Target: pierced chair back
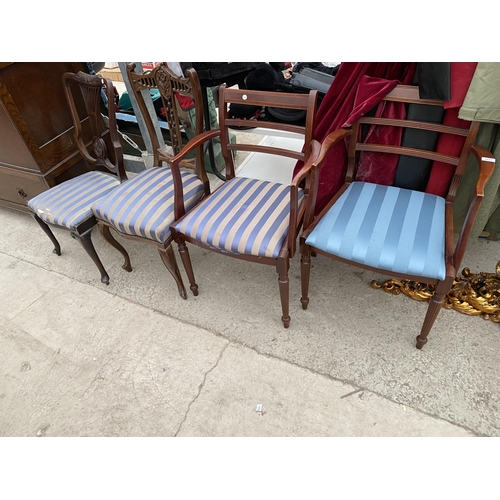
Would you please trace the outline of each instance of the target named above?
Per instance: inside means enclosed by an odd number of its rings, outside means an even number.
[[[185,76],[181,77],[174,73],[169,67],[162,63],[151,70],[143,73],[135,72],[136,64],[132,63],[127,66],[127,75],[145,122],[152,145],[154,157],[153,159],[154,165],[160,165],[162,161],[168,162],[181,151],[183,144],[182,130],[192,125],[181,114],[180,106],[177,96],[181,96],[191,98],[195,107],[195,135],[201,134],[204,129],[204,110],[200,84],[196,71],[192,68],[188,68],[185,72]],[[143,91],[159,90],[163,108],[165,112],[165,119],[168,125],[171,144],[160,147],[151,116],[144,101]],[[198,177],[202,180],[207,187],[207,195],[209,184],[205,169],[203,144],[196,151],[196,161],[184,160],[182,167],[195,169]]]
[[[319,151],[319,144],[312,140],[312,129],[317,100],[317,92],[302,94],[256,91],[228,88],[223,84],[219,90],[219,120],[220,130],[206,132],[190,141],[191,149],[208,140],[220,136],[222,154],[225,160],[226,182],[184,217],[181,200],[176,203],[180,220],[172,226],[173,238],[177,243],[194,295],[199,294],[186,244],[188,242],[225,256],[275,266],[279,276],[279,283],[282,306],[282,320],[285,327],[289,326],[290,318],[289,314],[288,279],[289,260],[295,253],[297,232],[307,210],[314,209],[308,201],[314,197],[317,181],[314,160]],[[228,107],[232,103],[254,106],[269,106],[280,108],[306,110],[305,126],[274,122],[259,122],[258,126],[264,136],[267,132],[275,134],[293,132],[303,135],[305,143],[302,151],[261,144],[231,143],[230,138],[230,126],[248,126],[248,121],[228,117]],[[304,161],[304,167],[286,184],[258,178],[249,178],[236,175],[233,157],[235,150],[258,154],[265,170],[273,170],[273,158],[279,156]],[[181,160],[188,150],[172,159],[172,169],[175,175]]]
[[[313,222],[305,224],[300,240],[301,246],[302,306],[306,310],[309,300],[308,296],[311,252],[377,272],[418,283],[422,282],[436,288],[421,331],[417,339],[417,348],[421,348],[427,341],[427,336],[454,280],[464,254],[471,229],[484,194],[484,186],[493,172],[494,157],[482,147],[473,144],[480,124],[473,122],[466,128],[446,125],[435,119],[435,109],[441,108],[441,116],[444,102],[430,99],[420,99],[418,86],[398,86],[383,99],[387,103],[392,102],[405,103],[406,118],[386,118],[382,116],[363,116],[346,131],[349,135],[347,171],[344,185]],[[476,188],[476,196],[472,201],[468,216],[460,231],[455,231],[453,225],[453,202],[470,153],[476,157],[480,171]],[[361,162],[368,173],[375,155],[382,155],[383,161],[398,161],[394,185],[380,185],[360,179],[359,167]],[[443,197],[425,191],[430,170],[426,162],[433,168],[452,168],[451,179],[446,193]],[[440,152],[437,148],[441,136],[458,138],[458,154]],[[326,138],[322,146],[319,163],[335,142],[336,131]],[[376,138],[388,137],[387,130],[402,131],[390,145]],[[459,233],[458,242],[454,244],[454,233]],[[407,137],[413,137],[408,144]]]
[[[175,169],[169,167],[174,154],[169,152],[168,146],[160,147],[153,120],[158,118],[150,115],[142,93],[155,89],[159,90],[170,130],[173,151],[178,153],[183,151],[181,131],[182,125],[177,108],[177,95],[181,94],[193,98],[197,119],[197,126],[202,133],[203,108],[197,73],[192,69],[187,71],[187,77],[179,77],[163,64],[143,73],[135,72],[136,65],[132,63],[127,66],[127,74],[135,97],[141,110],[154,151],[154,166],[140,172],[117,189],[94,204],[92,210],[98,222],[100,230],[107,242],[116,247],[120,246],[111,233],[110,228],[124,238],[150,243],[155,245],[165,266],[175,280],[180,297],[186,298],[186,293],[171,245],[172,237],[170,227],[178,218],[179,211],[175,204],[181,205],[183,214],[198,204],[201,199],[210,193],[210,185],[205,171],[202,147],[196,148],[197,154],[194,170],[192,162],[186,162]],[[125,261],[124,268],[131,271],[130,258],[123,249]]]
[[[124,169],[123,152],[118,133],[114,104],[114,93],[112,81],[99,75],[91,75],[81,72],[75,73],[64,73],[62,78],[64,91],[74,125],[74,138],[80,152],[88,166],[89,170],[107,170],[116,175],[120,181],[125,181],[127,177]],[[92,138],[88,147],[84,139],[84,132],[75,99],[75,95],[82,96],[88,118]],[[105,123],[102,112],[103,104],[107,104],[107,114],[108,124]]]
[[[111,80],[103,78],[99,75],[90,75],[82,72],[68,73],[63,74],[62,84],[74,126],[74,140],[89,170],[83,174],[65,181],[51,188],[28,201],[28,207],[31,214],[54,245],[54,253],[61,256],[61,247],[48,225],[57,226],[69,230],[72,237],[80,242],[101,273],[101,281],[109,285],[109,277],[91,241],[91,231],[97,222],[91,210],[91,205],[118,186],[127,179],[124,167],[122,148],[118,136],[116,125],[113,88]],[[108,115],[108,124],[104,121],[102,111],[105,107],[103,100],[107,101]],[[84,109],[87,116],[79,116]]]

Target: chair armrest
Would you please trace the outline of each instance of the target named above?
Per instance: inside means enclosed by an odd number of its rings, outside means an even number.
[[[479,196],[484,197],[484,188],[494,171],[496,162],[495,158],[492,153],[482,146],[476,144],[471,147],[471,151],[476,159],[479,165],[480,172],[479,177],[476,184],[476,195]]]
[[[178,166],[179,162],[184,159],[185,156],[200,146],[205,142],[214,138],[220,135],[220,130],[216,129],[203,132],[192,139],[185,145],[179,153],[170,160],[170,164]]]
[[[495,168],[496,160],[492,153],[485,148],[476,144],[471,147],[471,151],[479,166],[479,175],[475,187],[475,195],[464,221],[455,249],[453,261],[455,269],[459,269],[471,231],[484,196],[484,188],[491,177]]]
[[[291,186],[298,186],[311,170],[312,168],[316,168],[318,164],[317,160],[319,156],[321,150],[321,146],[319,142],[313,139],[309,145],[310,151],[309,157],[302,167],[293,177],[291,182]]]
[[[311,154],[309,160],[314,159],[312,162],[309,161],[305,163],[301,170],[296,174],[292,180],[292,185],[298,185],[307,173],[312,167],[319,167],[323,161],[326,155],[332,146],[342,140],[350,136],[352,133],[352,129],[339,129],[327,135],[321,144],[321,148],[318,155],[313,159]],[[311,142],[318,142],[314,140]]]
[[[331,133],[326,137],[321,145],[314,138],[309,145],[311,152],[308,159],[300,170],[294,176],[291,182],[291,204],[289,234],[290,235],[289,242],[290,255],[294,255],[296,244],[296,233],[301,222],[303,223],[303,227],[308,227],[311,223],[313,219],[315,207],[318,182],[319,178],[318,171],[327,153],[332,146],[352,134],[352,129],[340,129]],[[298,205],[298,186],[305,178],[305,195],[303,217],[299,218]]]
[[[182,181],[180,170],[180,162],[191,152],[197,148],[201,147],[206,142],[220,135],[220,130],[216,129],[203,132],[192,139],[184,146],[180,152],[169,161],[173,179],[174,187],[174,212],[175,220],[179,220],[185,214],[184,197]],[[204,161],[202,157],[200,161]]]
[[[296,190],[298,185],[310,171],[313,173],[306,178],[306,183],[305,187],[306,191],[305,209],[303,221],[303,230],[307,229],[313,222],[317,195],[317,188],[319,180],[319,169],[328,152],[333,145],[350,136],[352,133],[352,129],[339,129],[327,135],[323,141],[320,149],[317,154],[311,153],[309,159],[302,168],[294,177],[292,183]]]

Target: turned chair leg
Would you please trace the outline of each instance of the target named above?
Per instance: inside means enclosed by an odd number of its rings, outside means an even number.
[[[178,249],[187,275],[190,283],[190,288],[194,296],[198,296],[198,286],[196,283],[189,253],[185,241],[178,241]]]
[[[171,244],[166,249],[158,247],[158,251],[163,262],[165,266],[173,277],[176,282],[178,289],[179,294],[183,299],[187,299],[187,295],[177,263],[175,257]]]
[[[288,328],[290,324],[289,305],[289,279],[288,275],[289,265],[289,259],[278,259],[277,269],[281,303],[282,309],[282,321],[285,328]]]
[[[120,252],[124,258],[124,263],[121,267],[128,272],[132,272],[132,269],[129,255],[123,246],[115,239],[111,233],[109,226],[99,223],[98,226],[101,234],[107,242]]]
[[[92,228],[87,231],[81,235],[79,235],[73,232],[70,233],[74,239],[78,240],[90,257],[97,267],[101,274],[101,282],[109,286],[109,277],[99,257],[98,256],[91,239],[91,234]]]
[[[436,290],[429,304],[422,328],[420,333],[416,340],[416,345],[417,349],[421,349],[427,342],[427,337],[444,303],[445,298],[451,287],[454,279],[449,277],[447,279],[438,283]]]
[[[50,228],[41,218],[36,215],[36,214],[33,213],[31,214],[36,221],[54,245],[53,253],[54,253],[59,256],[61,255],[61,250],[59,242],[58,242]]]
[[[300,300],[303,308],[305,310],[307,309],[309,301],[308,295],[309,283],[310,279],[311,259],[311,253],[308,247],[304,246],[301,250],[301,288],[302,296]]]

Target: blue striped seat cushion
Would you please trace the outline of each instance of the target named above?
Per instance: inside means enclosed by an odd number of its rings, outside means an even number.
[[[437,196],[400,188],[361,182],[353,182],[320,221],[308,237],[306,243],[329,254],[362,264],[387,271],[431,278],[444,279],[446,274],[444,251],[445,217],[445,200]]]
[[[118,186],[120,183],[116,176],[96,171],[91,171],[57,185],[31,199],[28,203],[28,207],[45,222],[73,230],[80,224],[93,217],[91,206],[96,201]]]
[[[261,180],[238,177],[228,181],[185,217],[175,228],[178,232],[216,249],[230,253],[277,258],[282,245],[288,235],[290,204],[290,186]],[[299,189],[299,206],[303,199],[304,192]]]
[[[145,170],[121,185],[107,196],[101,199],[92,206],[92,210],[97,218],[108,223],[119,232],[128,235],[141,237],[161,243],[165,243],[170,236],[170,227],[174,221],[174,188],[171,170],[167,167],[154,167]],[[182,178],[186,211],[190,210],[200,200],[204,193],[203,185],[196,175],[186,172],[181,172]]]

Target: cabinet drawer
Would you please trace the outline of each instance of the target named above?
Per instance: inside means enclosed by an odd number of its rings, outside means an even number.
[[[21,172],[0,166],[0,199],[14,204],[19,205],[27,210],[27,201],[49,188],[47,184],[42,176],[25,172]]]

